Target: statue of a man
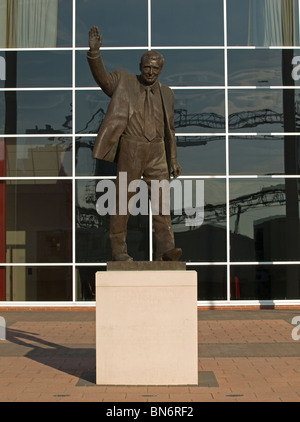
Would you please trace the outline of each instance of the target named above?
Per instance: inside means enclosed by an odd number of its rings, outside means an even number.
[[[161,54],[155,51],[147,51],[141,58],[139,76],[133,75],[121,70],[117,70],[110,73],[106,71],[99,51],[102,44],[102,36],[94,25],[89,32],[89,49],[87,57],[93,76],[96,82],[111,99],[107,112],[97,135],[93,153],[94,158],[117,162],[116,194],[118,206],[119,180],[120,172],[127,172],[127,187],[131,181],[142,179],[147,183],[151,198],[150,186],[151,180],[170,180],[171,172],[175,178],[181,174],[181,168],[178,163],[174,125],[174,94],[170,88],[159,83],[158,79],[163,67],[164,60]],[[170,212],[165,216],[160,210],[159,215],[153,215],[153,224],[155,232],[156,252],[155,260],[178,260],[182,253],[181,248],[175,248],[174,236],[171,224]],[[110,237],[112,252],[112,259],[116,261],[133,260],[128,254],[126,241],[129,212],[125,215],[120,215],[117,208],[116,215],[110,215]],[[128,201],[133,194],[128,193]]]

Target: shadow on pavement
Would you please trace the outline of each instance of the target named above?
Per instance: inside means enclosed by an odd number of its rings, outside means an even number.
[[[96,359],[96,353],[95,348],[91,345],[73,345],[70,347],[48,341],[39,337],[39,334],[31,332],[7,328],[6,337],[6,341],[1,343],[0,356],[22,356],[30,359],[34,361],[79,378],[89,383],[95,383]]]

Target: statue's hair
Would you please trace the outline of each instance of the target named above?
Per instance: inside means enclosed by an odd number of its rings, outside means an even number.
[[[142,55],[140,63],[141,65],[145,59],[147,59],[158,60],[162,68],[164,64],[164,59],[161,53],[158,52],[154,50],[149,50],[151,51],[147,51]]]

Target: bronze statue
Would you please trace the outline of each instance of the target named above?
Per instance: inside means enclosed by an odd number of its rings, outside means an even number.
[[[161,54],[155,51],[148,51],[141,57],[139,76],[133,75],[121,70],[117,70],[110,73],[106,71],[99,51],[102,44],[102,36],[94,25],[89,32],[89,49],[87,57],[93,76],[96,82],[111,99],[107,112],[97,135],[93,153],[93,158],[117,162],[118,172],[116,182],[116,192],[118,196],[119,172],[127,172],[127,184],[134,180],[143,179],[148,184],[150,198],[150,180],[170,180],[171,172],[175,178],[181,174],[181,168],[177,160],[177,154],[174,124],[174,95],[171,89],[158,82],[158,77],[162,71],[164,60]],[[174,238],[170,215],[164,215],[160,211],[159,215],[153,215],[153,223],[155,231],[156,251],[156,260],[178,260],[183,252],[180,248],[175,248]],[[127,251],[126,237],[129,214],[122,215],[118,214],[110,216],[110,237],[112,252],[112,260],[117,261],[132,260]]]

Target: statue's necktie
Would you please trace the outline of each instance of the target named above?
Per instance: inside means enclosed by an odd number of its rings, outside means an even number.
[[[144,110],[144,134],[146,138],[150,141],[154,139],[156,136],[156,132],[155,119],[153,102],[151,88],[147,87],[145,91],[146,91],[145,103]]]

